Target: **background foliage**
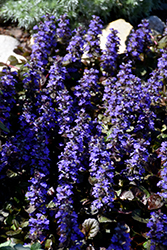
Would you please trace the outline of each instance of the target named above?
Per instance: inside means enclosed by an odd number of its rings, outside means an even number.
[[[126,19],[131,22],[137,21],[144,16],[144,17],[150,14],[152,10],[160,8],[164,0],[116,0],[91,0],[93,1],[85,0],[57,0],[59,1],[49,0],[46,1],[42,0],[6,0],[0,2],[0,12],[1,16],[6,20],[18,21],[18,25],[27,29],[30,29],[36,24],[40,21],[42,15],[49,13],[54,15],[58,19],[62,14],[67,13],[72,22],[75,27],[79,25],[83,25],[87,27],[92,15],[94,14],[100,16],[105,22],[114,20],[115,16],[117,18],[122,17]]]

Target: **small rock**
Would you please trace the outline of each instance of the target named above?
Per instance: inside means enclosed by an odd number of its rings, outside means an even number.
[[[18,46],[20,44],[18,40],[10,36],[6,35],[0,35],[0,62],[7,64],[8,64],[8,59],[12,56],[16,58],[19,63],[23,62],[21,61],[26,61],[26,59],[22,56],[15,53],[14,51]],[[1,68],[2,70],[2,67]]]
[[[8,57],[13,54],[13,50],[17,48],[19,44],[19,41],[16,39],[10,36],[6,35],[0,35],[0,62],[2,62],[7,63]]]
[[[151,16],[147,18],[144,19],[148,20],[149,24],[149,28],[152,30],[154,35],[161,34],[163,34],[164,29],[166,25],[165,24],[159,17],[155,16]]]
[[[110,33],[110,29],[112,28],[118,31],[118,36],[120,39],[120,43],[119,52],[120,54],[125,52],[126,48],[125,42],[133,27],[131,24],[127,22],[123,19],[119,19],[117,20],[112,22],[108,24],[106,28],[102,30],[102,35],[100,37],[100,45],[101,49],[105,49],[106,39],[107,37]]]

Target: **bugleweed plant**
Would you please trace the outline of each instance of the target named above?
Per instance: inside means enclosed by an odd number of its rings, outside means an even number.
[[[111,250],[150,249],[166,249],[167,243],[167,211],[166,207],[167,189],[167,124],[166,107],[167,51],[165,47],[160,50],[152,35],[147,22],[143,21],[131,34],[127,43],[127,51],[123,54],[118,54],[119,42],[117,31],[112,29],[108,36],[105,50],[101,50],[99,42],[99,35],[103,26],[99,17],[93,15],[86,33],[80,26],[72,32],[66,15],[61,16],[57,21],[54,16],[46,15],[38,26],[34,26],[35,36],[35,42],[29,62],[24,66],[24,75],[22,71],[14,72],[7,68],[1,73],[0,88],[0,129],[1,133],[0,166],[0,241],[4,242],[9,238],[16,250],[19,245],[14,246],[17,243],[25,245],[40,242],[43,249],[104,249]]]

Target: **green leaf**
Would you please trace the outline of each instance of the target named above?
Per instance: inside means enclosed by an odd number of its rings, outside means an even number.
[[[131,126],[125,131],[129,133],[133,131],[135,129],[133,128],[135,127]]]
[[[12,244],[11,240],[9,240],[5,242],[0,244],[0,249],[2,247],[11,246]]]
[[[28,226],[29,225],[29,221],[25,221],[21,223],[21,228],[24,228]]]
[[[14,249],[19,250],[30,250],[30,248],[29,247],[25,247],[21,244],[16,244],[14,247]]]
[[[140,216],[141,212],[139,209],[135,209],[134,211],[133,209],[132,216],[133,219],[142,223],[148,223],[149,219],[150,218],[143,218]]]
[[[51,200],[47,206],[47,208],[54,208],[56,206],[53,200]]]
[[[7,171],[7,175],[10,179],[11,178],[18,176],[18,173],[15,172],[9,169]]]
[[[45,245],[45,249],[51,249],[52,241],[52,239],[47,239]]]
[[[9,213],[2,210],[0,210],[0,215],[1,213],[3,217],[8,217],[9,215]],[[8,241],[6,242],[4,242],[6,243],[10,242]],[[1,243],[0,245],[1,247]],[[4,243],[3,243],[3,244],[4,244]]]
[[[31,246],[31,250],[42,250],[41,245],[38,241],[37,243],[35,243]]]
[[[143,185],[139,186],[139,188],[142,192],[146,194],[146,197],[147,199],[150,195],[149,191],[143,186],[141,186]]]
[[[167,134],[161,134],[161,137],[164,138],[162,139],[167,138]]]
[[[8,128],[0,121],[0,129],[4,130],[4,131],[9,133],[10,132]]]
[[[10,63],[8,64],[14,65],[18,64],[18,61],[16,57],[12,55],[10,56],[9,56],[8,60]]]
[[[91,185],[93,185],[98,182],[97,178],[90,176],[89,176],[88,180]]]
[[[99,223],[106,223],[110,222],[110,223],[115,221],[113,220],[112,220],[102,215],[98,215],[98,217],[97,215]]]
[[[161,132],[163,132],[167,130],[167,127],[164,123],[162,126]]]
[[[148,250],[150,249],[151,245],[151,240],[149,240],[143,243],[143,247]]]
[[[21,233],[22,229],[18,229],[14,231],[10,230],[12,231],[8,231],[6,232],[7,236],[12,236],[17,235]]]
[[[17,230],[16,226],[13,224],[11,227],[11,229],[15,230],[13,231]]]
[[[161,49],[165,48],[167,45],[167,36],[165,36],[159,41],[158,42],[158,48]]]
[[[4,247],[0,247],[0,250],[12,250],[14,249],[10,246],[2,246]]]

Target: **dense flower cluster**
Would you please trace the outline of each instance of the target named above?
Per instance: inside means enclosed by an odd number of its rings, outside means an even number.
[[[151,246],[150,250],[155,250],[157,245],[163,246],[167,246],[167,215],[162,213],[159,209],[158,211],[152,212],[151,213],[151,217],[148,223],[147,222],[147,226],[150,230],[147,235],[151,240]]]
[[[109,76],[114,74],[115,71],[117,67],[116,61],[117,59],[119,46],[120,44],[120,40],[118,36],[117,35],[118,32],[116,30],[112,29],[110,29],[111,31],[111,33],[107,36],[106,49],[105,48],[102,52],[101,59],[101,67],[102,67],[104,72],[103,73],[104,75],[108,74]]]
[[[105,147],[104,140],[103,142],[103,137],[96,135],[97,136],[92,136],[92,137],[89,144],[90,162],[89,164],[90,168],[90,176],[94,178],[95,182],[92,189],[92,195],[95,199],[92,204],[92,206],[99,209],[105,206],[113,207],[113,204],[112,204],[114,196],[114,192],[112,187],[114,174],[113,173],[114,167],[113,169],[113,164],[111,161],[110,156]]]
[[[1,112],[0,118],[0,122],[1,122],[6,125],[7,128],[10,129],[10,125],[9,118],[10,118],[12,109],[16,101],[15,101],[14,97],[16,93],[15,86],[17,82],[15,76],[18,74],[15,72],[10,72],[10,70],[5,70],[3,71],[4,75],[1,77],[0,84],[0,114]]]
[[[33,212],[30,212],[30,217],[29,221],[30,231],[29,237],[34,241],[40,239],[40,241],[43,241],[46,236],[47,235],[44,235],[45,230],[49,230],[49,221],[46,216],[46,212],[47,208],[46,206],[47,202],[47,193],[48,187],[44,179],[45,175],[42,173],[36,171],[34,174],[34,177],[29,180],[31,184],[26,195],[27,198],[30,202],[30,207]]]
[[[71,62],[69,63],[81,62],[81,58],[83,54],[84,39],[83,36],[85,32],[80,28],[82,27],[78,27],[74,32],[75,35],[73,36],[72,37],[67,48],[66,49],[68,53],[64,56],[64,62]]]
[[[114,228],[115,232],[113,235],[111,239],[112,244],[109,246],[107,250],[130,250],[131,248],[130,243],[131,241],[127,226],[124,225],[120,223],[118,223],[115,229]]]
[[[91,246],[95,248],[129,250],[133,247],[137,249],[137,241],[144,245],[143,235],[147,231],[153,248],[157,245],[166,246],[167,239],[166,234],[167,217],[163,202],[157,206],[156,197],[167,198],[167,170],[166,112],[166,99],[162,99],[162,92],[166,95],[164,88],[167,74],[166,67],[166,49],[158,52],[152,67],[154,71],[145,73],[143,78],[137,72],[136,65],[142,63],[138,60],[143,52],[142,61],[148,55],[151,39],[148,22],[144,21],[130,36],[126,53],[119,55],[119,39],[117,35],[117,31],[112,29],[108,37],[105,50],[100,49],[99,37],[102,27],[100,18],[94,15],[86,33],[79,28],[71,33],[67,15],[62,15],[56,24],[53,16],[46,15],[43,22],[34,28],[37,31],[30,61],[26,66],[27,73],[22,77],[18,73],[17,77],[22,84],[20,98],[17,93],[15,73],[8,71],[2,74],[0,85],[0,108],[1,112],[0,121],[10,129],[10,133],[3,133],[2,148],[0,154],[0,163],[1,179],[8,181],[11,176],[10,171],[14,171],[21,184],[23,175],[29,185],[27,192],[22,189],[19,193],[26,193],[26,198],[25,202],[29,201],[29,240],[44,242],[43,246],[48,249],[52,244],[54,249],[68,249],[73,250],[87,249]],[[17,124],[13,131],[10,122],[10,117],[14,106],[19,106],[20,111],[17,117]],[[140,228],[136,228],[135,221],[142,222],[150,213],[151,217],[146,228],[146,223],[138,223]],[[12,219],[5,219],[11,230],[14,217],[12,213]],[[156,208],[161,205],[163,213],[159,211],[149,211]],[[93,227],[92,221],[96,222],[97,227]],[[156,59],[158,64],[154,70]],[[10,200],[18,200],[16,196]],[[127,194],[131,193],[132,200]],[[2,180],[1,186],[5,185]]]
[[[98,75],[99,71],[95,69],[91,68],[89,70],[87,69],[84,70],[83,77],[78,81],[78,85],[75,87],[75,91],[74,93],[78,100],[78,106],[87,109],[91,109],[92,107],[92,97],[93,93],[95,95],[99,90],[98,79]]]
[[[151,101],[149,95],[143,91],[143,87],[140,79],[136,77],[132,74],[131,63],[130,61],[129,63],[121,65],[119,73],[117,75],[117,79],[114,80],[109,78],[106,80],[106,84],[105,93],[103,97],[103,101],[107,101],[106,108],[107,110],[105,114],[111,116],[111,123],[116,126],[120,125],[119,130],[121,127],[123,131],[127,131],[130,127],[134,127],[135,132],[148,129],[152,129],[154,126],[154,122],[153,122],[155,115],[149,110]]]
[[[88,60],[93,61],[98,58],[100,57],[101,53],[100,45],[100,41],[99,34],[100,34],[103,32],[101,31],[103,26],[102,26],[100,18],[96,16],[92,16],[92,19],[89,25],[89,28],[86,34],[85,40],[86,42],[84,48],[86,54],[86,58],[87,56]]]
[[[148,20],[142,20],[142,23],[138,25],[138,29],[136,30],[133,29],[130,35],[130,37],[127,46],[127,52],[130,57],[131,54],[132,58],[136,59],[135,58],[140,60],[140,57],[139,57],[141,53],[144,53],[145,56],[150,50],[150,46],[152,45],[151,36],[151,31],[149,28],[149,24]]]
[[[73,102],[71,97],[65,85],[66,78],[67,80],[69,76],[67,71],[65,67],[62,66],[62,62],[61,61],[57,61],[50,69],[49,74],[49,79],[48,83],[46,87],[48,94],[51,97],[52,101],[52,107],[56,109],[57,111],[57,120],[59,127],[59,133],[63,133],[66,131],[67,133],[73,120],[73,110],[74,110],[73,106]]]
[[[143,84],[144,90],[145,88],[145,94],[146,92],[149,96],[151,100],[151,103],[155,105],[159,105],[161,101],[161,97],[160,93],[162,90],[163,82],[162,84],[163,78],[163,77],[160,73],[159,75],[160,69],[160,66],[158,62],[158,66],[159,68],[155,70],[152,72],[151,73],[149,78],[145,84]],[[159,61],[162,59],[160,58],[158,61]]]
[[[73,203],[73,198],[74,194],[73,192],[74,184],[79,182],[78,177],[79,172],[85,171],[85,151],[84,144],[85,138],[90,134],[90,130],[88,121],[86,121],[90,118],[85,116],[84,110],[80,110],[82,111],[78,114],[78,118],[75,120],[76,126],[67,133],[67,137],[69,140],[66,144],[64,151],[59,157],[58,167],[59,175],[58,180],[59,184],[57,188],[57,198],[55,202],[58,209],[56,216],[59,220],[57,222],[59,226],[60,236],[60,242],[65,246],[69,246],[71,243],[73,247],[72,249],[80,249],[81,245],[80,241],[83,237],[83,236],[79,229],[77,221],[78,216],[74,210]]]
[[[66,45],[67,46],[72,34],[71,35],[71,30],[69,26],[69,19],[67,19],[67,14],[65,14],[61,16],[59,20],[58,18],[58,28],[56,30],[56,36],[58,41],[64,45]]]
[[[38,32],[34,35],[34,43],[32,48],[31,61],[33,63],[33,67],[35,67],[34,71],[37,70],[35,71],[39,70],[42,73],[44,73],[46,69],[46,67],[49,61],[49,56],[54,56],[55,54],[55,49],[57,45],[56,33],[56,29],[55,18],[56,17],[47,15],[42,18],[44,18],[44,22],[41,22],[39,26],[34,26],[34,30]]]
[[[161,160],[162,167],[160,171],[160,175],[161,179],[157,184],[158,187],[161,187],[161,193],[159,193],[161,197],[167,198],[167,143],[166,141],[161,143],[161,148],[160,146],[158,157],[162,159]]]
[[[44,132],[38,128],[38,126],[31,115],[26,114],[26,119],[22,120],[20,124],[20,128],[21,130],[17,132],[17,134],[9,139],[2,147],[1,157],[1,163],[3,167],[8,166],[9,168],[9,165],[12,170],[19,170],[21,171],[26,169],[27,170],[29,169],[33,174],[35,168],[36,169],[40,169],[40,171],[42,171],[46,174],[48,174],[49,162],[50,161],[49,156],[49,151],[47,146],[46,139]],[[31,122],[31,127],[30,125]]]
[[[158,66],[159,71],[159,75],[164,78],[165,82],[166,85],[167,71],[167,53],[166,49],[164,49],[160,52],[162,52],[162,56],[159,58],[157,66]]]
[[[13,141],[6,141],[6,143],[2,145],[2,148],[0,154],[0,160],[1,165],[0,166],[1,178],[4,178],[4,175],[2,174],[2,170],[7,170],[5,169],[9,168],[13,170],[19,170],[20,168],[20,164],[18,154],[19,156],[19,150],[17,146],[13,144]]]
[[[149,145],[149,132],[154,128],[154,124],[155,114],[151,111],[150,107],[151,103],[151,99],[149,93],[139,78],[132,74],[131,65],[130,61],[127,65],[122,64],[120,67],[120,70],[116,78],[109,78],[105,81],[105,85],[103,99],[106,110],[105,115],[110,117],[112,126],[111,127],[111,132],[108,138],[110,140],[108,144],[108,148],[110,148],[113,159],[122,158],[123,155],[129,156],[129,159],[125,160],[124,163],[126,165],[125,172],[123,169],[122,173],[125,173],[128,179],[131,180],[135,178],[138,179],[145,173],[145,166],[147,162],[149,154],[147,149]],[[141,130],[143,135],[143,141],[140,137]],[[131,134],[135,132],[135,137]],[[124,164],[121,161],[120,164]]]

